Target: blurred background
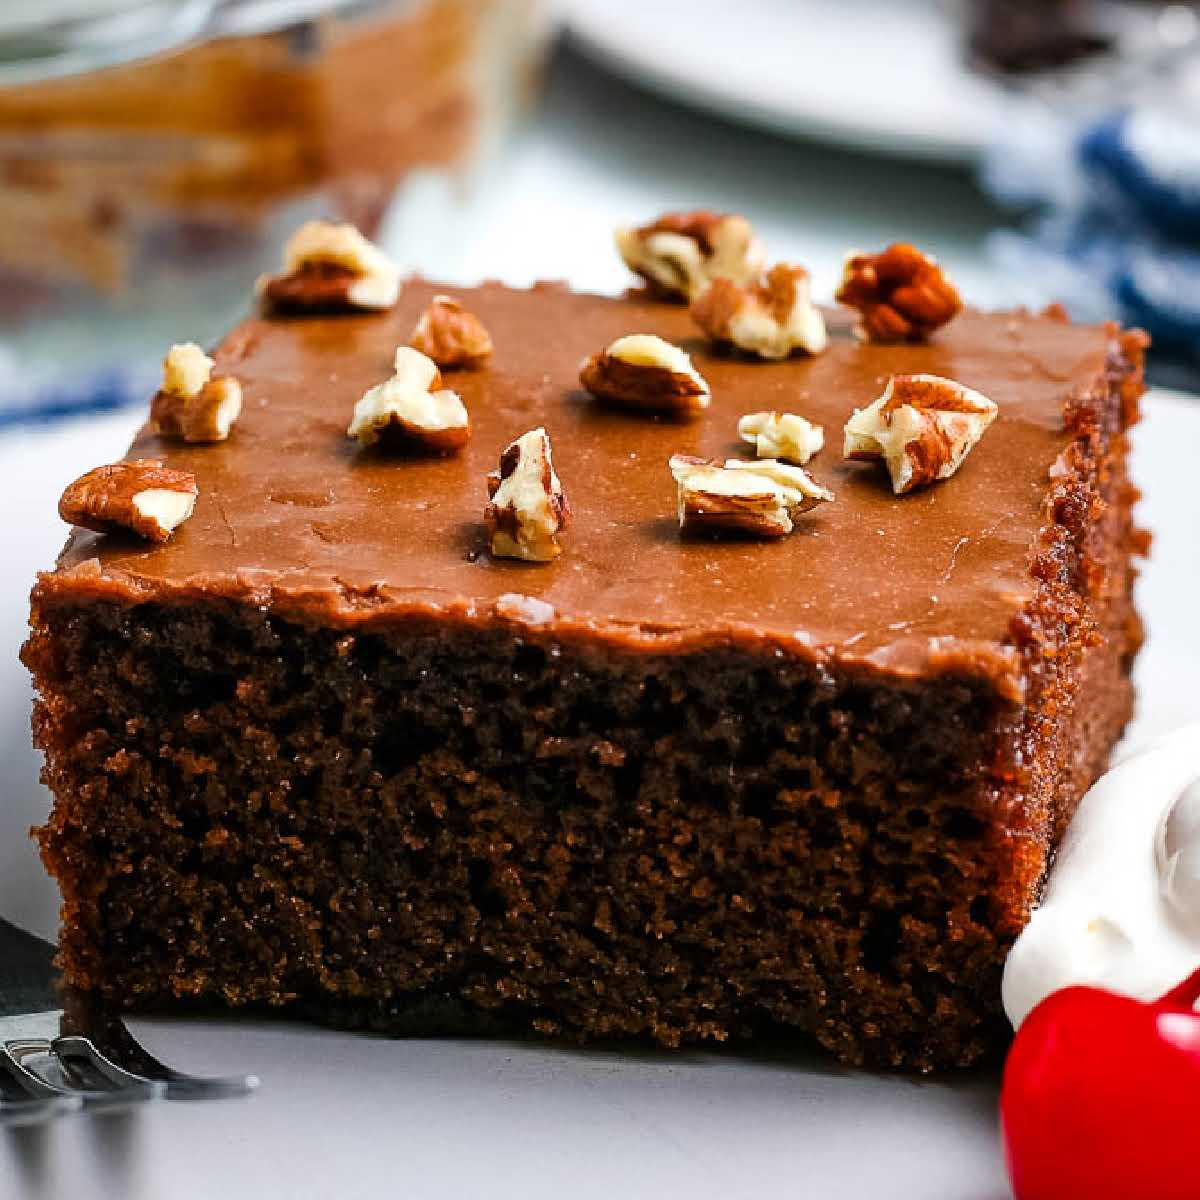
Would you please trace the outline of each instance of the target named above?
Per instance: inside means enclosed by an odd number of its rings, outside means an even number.
[[[1195,381],[1200,341],[1200,28],[1197,6],[1146,0],[504,0],[0,0],[0,421],[145,400],[165,346],[176,340],[213,340],[245,307],[254,275],[277,262],[283,235],[307,215],[343,216],[384,241],[403,265],[447,280],[565,278],[580,287],[617,291],[626,279],[610,244],[611,225],[677,206],[744,211],[778,254],[804,262],[827,297],[845,250],[909,238],[943,257],[975,304],[1064,302],[1082,319],[1118,316],[1153,329],[1161,378]]]
[[[615,294],[630,281],[611,243],[614,224],[647,221],[665,209],[705,207],[749,216],[773,254],[808,266],[819,299],[831,297],[845,252],[907,239],[942,258],[969,302],[986,307],[1063,301],[1079,319],[1118,318],[1153,332],[1152,376],[1161,389],[1135,448],[1157,546],[1141,588],[1152,640],[1139,665],[1142,736],[1195,717],[1200,654],[1191,601],[1200,572],[1193,452],[1200,434],[1200,234],[1200,5],[1140,0],[26,0],[0,0],[0,548],[10,586],[0,598],[0,909],[23,926],[52,934],[56,897],[24,832],[47,811],[28,734],[29,684],[17,660],[34,572],[49,565],[64,534],[55,506],[66,481],[124,453],[173,341],[212,342],[249,308],[255,276],[277,265],[285,235],[309,215],[347,218],[384,243],[403,267],[461,285],[490,277],[521,286],[543,277]]]

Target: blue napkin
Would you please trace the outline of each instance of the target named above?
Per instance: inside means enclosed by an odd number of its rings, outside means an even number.
[[[0,353],[0,429],[29,422],[49,422],[65,416],[113,410],[124,406],[141,403],[153,392],[154,371],[110,367],[94,371],[69,372],[36,378],[11,365]]]
[[[1200,118],[1168,107],[1141,106],[1082,119],[1058,116],[1031,106],[989,153],[983,172],[984,185],[1001,200],[1034,208],[1034,218],[1020,232],[1004,231],[991,238],[991,250],[1010,278],[1025,279],[1026,303],[1061,300],[1080,320],[1113,317],[1148,329],[1158,350],[1172,352],[1200,369]]]

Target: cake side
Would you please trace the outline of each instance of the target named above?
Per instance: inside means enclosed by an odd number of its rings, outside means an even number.
[[[1098,370],[1074,373],[1068,413],[1037,495],[1035,534],[1010,553],[1029,574],[1001,639],[929,641],[923,659],[740,632],[726,620],[690,639],[646,621],[622,638],[534,599],[429,612],[390,604],[386,588],[341,591],[338,610],[296,602],[256,580],[203,588],[192,574],[164,579],[146,557],[132,581],[123,562],[74,553],[34,591],[33,634],[24,654],[40,690],[35,729],[57,802],[41,843],[66,897],[62,954],[72,982],[135,1006],[185,996],[239,1003],[299,1004],[392,1028],[433,1001],[543,1031],[582,1036],[646,1035],[666,1043],[745,1034],[778,1022],[810,1031],[846,1060],[923,1068],[973,1062],[1004,1037],[997,984],[1007,946],[1028,915],[1058,833],[1127,719],[1136,628],[1128,585],[1139,540],[1131,525],[1124,428],[1135,418],[1141,345],[1110,330]]]
[[[40,676],[39,740],[50,749],[47,779],[61,800],[40,837],[66,899],[61,953],[71,981],[122,1005],[143,1006],[180,998],[340,1008],[380,1024],[431,997],[502,1016],[519,1027],[580,1037],[648,1036],[665,1043],[746,1035],[773,1021],[809,1030],[847,1059],[925,1066],[974,1059],[1003,953],[989,927],[993,866],[985,852],[991,782],[983,766],[1011,706],[978,680],[943,678],[902,687],[734,649],[658,657],[587,653],[536,635],[400,624],[368,633],[305,629],[244,607],[91,604],[48,608],[27,657]]]
[[[1089,387],[1076,389],[1064,408],[1064,422],[1074,439],[1050,470],[1051,485],[1044,500],[1045,520],[1031,557],[1030,570],[1038,585],[1034,599],[1012,623],[1012,641],[1022,655],[1027,690],[1019,729],[1014,732],[1008,786],[997,797],[1000,837],[994,846],[1009,919],[1017,923],[1006,931],[1012,937],[1022,929],[1038,896],[1054,850],[1084,792],[1099,777],[1133,710],[1132,666],[1144,634],[1133,596],[1138,560],[1149,551],[1149,536],[1136,525],[1133,509],[1139,494],[1128,477],[1129,430],[1140,418],[1139,400],[1144,390],[1144,353],[1149,340],[1139,331],[1114,331],[1104,373]]]

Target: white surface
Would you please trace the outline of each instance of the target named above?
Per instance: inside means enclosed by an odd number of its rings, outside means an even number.
[[[499,1043],[392,1042],[282,1024],[137,1022],[149,1045],[187,1070],[253,1069],[264,1079],[261,1093],[245,1101],[160,1106],[123,1119],[71,1118],[43,1134],[0,1134],[0,1198],[152,1200],[293,1200],[541,1198],[787,1200],[999,1200],[1006,1195],[995,1130],[996,1080],[979,1076],[946,1084],[853,1074],[796,1049],[769,1057],[584,1053]],[[568,57],[552,78],[551,104],[461,220],[446,221],[446,192],[430,181],[428,222],[411,210],[391,238],[406,264],[447,279],[568,277],[578,286],[615,291],[628,281],[610,244],[613,225],[670,207],[706,204],[748,213],[776,256],[794,256],[813,268],[818,294],[829,296],[845,248],[907,237],[938,252],[973,300],[990,304],[1006,294],[981,263],[978,240],[994,219],[965,179],[926,167],[866,163],[846,154],[755,136],[680,110],[648,105],[636,94]],[[122,452],[138,416],[128,413],[42,431],[0,435],[0,533],[5,573],[0,602],[0,914],[52,934],[56,898],[24,833],[48,808],[28,739],[29,685],[14,655],[25,634],[26,596],[35,571],[51,562],[65,532],[54,515],[57,496],[69,478]],[[1200,575],[1200,495],[1194,485],[1200,402],[1159,393],[1137,440],[1137,471],[1148,492],[1142,516],[1159,534],[1140,589],[1152,637],[1138,667],[1142,699],[1136,735],[1168,729],[1196,716],[1194,682],[1200,675],[1193,602]],[[182,327],[169,340],[194,336]]]
[[[1000,86],[967,69],[960,25],[942,0],[720,0],[564,0],[568,27],[586,52],[610,68],[661,93],[771,130],[912,157],[952,162],[973,161],[982,150],[1002,106]]]
[[[1162,996],[1200,965],[1200,909],[1195,902],[1200,830],[1200,722],[1155,740],[1114,767],[1084,797],[1061,845],[1041,903],[1011,951],[1003,975],[1004,1010],[1017,1026],[1041,1000],[1056,990],[1073,985],[1099,986],[1147,1001]]]

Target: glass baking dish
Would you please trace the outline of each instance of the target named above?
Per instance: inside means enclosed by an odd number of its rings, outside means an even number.
[[[402,218],[408,193],[449,221],[475,170],[533,94],[549,25],[540,0],[42,0],[35,13],[0,13],[0,417],[47,404],[70,408],[76,393],[135,390],[171,340],[212,340],[243,310],[255,275],[276,265],[286,233],[309,215],[351,220],[372,237],[388,227],[420,236],[420,223]]]

